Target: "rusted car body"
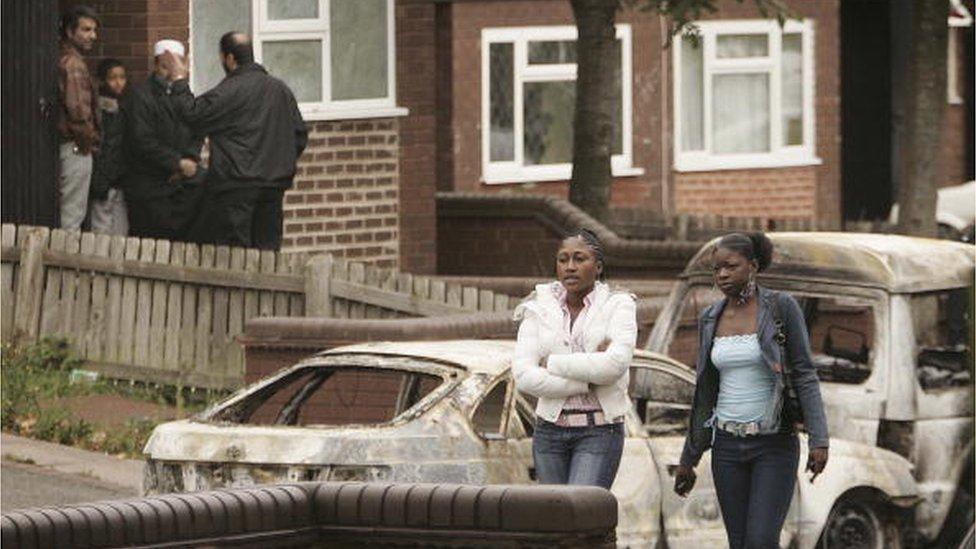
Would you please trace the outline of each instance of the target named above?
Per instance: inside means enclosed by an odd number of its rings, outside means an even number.
[[[792,293],[805,312],[814,360],[820,373],[832,444],[828,474],[852,466],[848,476],[826,475],[813,486],[801,479],[798,485],[801,500],[814,503],[802,509],[797,532],[805,539],[816,537],[819,526],[829,521],[828,533],[855,532],[870,546],[894,542],[895,530],[904,538],[946,546],[972,523],[972,492],[974,408],[972,334],[975,247],[960,243],[886,235],[806,233],[770,234],[776,249],[773,265],[758,277],[761,284]],[[720,295],[713,287],[711,267],[712,241],[691,260],[654,327],[646,348],[685,361],[693,360],[697,346],[697,315]],[[858,444],[865,453],[848,465],[838,462],[835,444],[838,439]],[[898,522],[898,509],[910,504],[909,519]],[[704,494],[692,495],[686,509]]]

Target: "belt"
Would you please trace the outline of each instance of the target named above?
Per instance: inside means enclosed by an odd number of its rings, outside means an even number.
[[[713,424],[715,428],[738,437],[754,436],[760,434],[759,422],[748,422],[724,421],[715,419]]]
[[[564,410],[557,419],[556,424],[565,427],[585,427],[612,424],[618,422],[607,418],[601,410],[594,410],[590,411],[582,410]]]

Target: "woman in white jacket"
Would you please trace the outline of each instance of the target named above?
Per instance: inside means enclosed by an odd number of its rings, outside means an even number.
[[[635,298],[632,294],[612,291],[601,280],[604,266],[601,242],[593,232],[583,230],[563,240],[556,256],[557,281],[538,285],[534,293],[515,309],[515,320],[521,322],[513,361],[513,372],[517,389],[538,398],[536,410],[537,422],[533,439],[533,454],[538,481],[543,484],[569,484],[611,487],[622,455],[624,438],[624,416],[631,405],[628,395],[629,370],[637,335]]]

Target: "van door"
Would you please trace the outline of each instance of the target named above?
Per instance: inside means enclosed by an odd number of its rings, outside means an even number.
[[[792,292],[803,310],[808,330],[812,359],[821,381],[821,390],[831,436],[873,445],[877,443],[878,426],[884,410],[889,372],[889,339],[887,303],[880,295],[877,299],[868,297]]]

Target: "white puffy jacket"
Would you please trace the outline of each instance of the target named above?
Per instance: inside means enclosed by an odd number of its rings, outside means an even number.
[[[631,405],[628,395],[629,371],[637,336],[636,309],[635,297],[631,293],[611,291],[605,283],[597,282],[593,290],[591,305],[582,327],[584,352],[572,352],[568,334],[563,331],[563,311],[549,283],[537,285],[534,293],[515,309],[514,317],[520,324],[512,365],[513,374],[517,389],[538,398],[536,413],[538,417],[551,422],[556,421],[568,397],[587,392],[591,384],[606,417],[613,418],[624,415]],[[603,353],[596,350],[605,339],[611,341],[609,346]],[[539,365],[545,356],[549,356],[547,369]]]

